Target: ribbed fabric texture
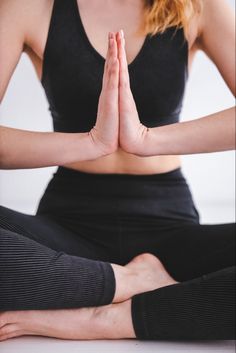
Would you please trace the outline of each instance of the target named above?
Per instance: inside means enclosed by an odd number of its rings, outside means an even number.
[[[7,230],[0,228],[0,311],[15,310],[47,309],[74,308],[104,305],[111,303],[114,295],[114,290],[115,280],[113,270],[110,264],[98,261],[94,261],[74,256],[69,256],[62,252],[57,252],[37,243],[32,240]]]
[[[137,338],[145,340],[181,340],[185,339],[190,340],[235,340],[235,267],[231,267],[201,277],[193,280],[166,287],[147,293],[135,296],[132,301],[132,314],[134,327]]]

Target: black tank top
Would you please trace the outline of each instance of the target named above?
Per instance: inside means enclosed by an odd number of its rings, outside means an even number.
[[[105,60],[91,44],[86,34],[80,15],[77,0],[54,0],[54,4],[47,41],[44,54],[42,82],[49,104],[53,120],[54,130],[60,132],[88,132],[95,125],[97,114],[98,101],[102,86],[102,82]],[[164,33],[152,37],[147,35],[144,43],[140,51],[129,67],[131,87],[141,122],[148,127],[154,127],[178,122],[184,96],[186,81],[188,77],[188,43],[185,38],[183,28],[169,27]]]

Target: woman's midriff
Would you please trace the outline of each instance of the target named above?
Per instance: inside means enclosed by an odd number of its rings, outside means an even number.
[[[140,157],[133,155],[127,153],[119,149],[116,153],[103,157],[93,161],[87,161],[64,165],[64,167],[70,168],[76,170],[83,172],[89,173],[126,174],[155,174],[166,173],[173,170],[178,169],[181,165],[181,161],[179,156],[164,156],[144,157]]]

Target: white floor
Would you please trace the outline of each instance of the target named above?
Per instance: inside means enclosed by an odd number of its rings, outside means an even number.
[[[207,353],[211,352],[218,353],[234,353],[236,347],[234,341],[201,342],[184,343],[168,342],[151,342],[127,341],[95,341],[91,342],[81,341],[61,341],[52,339],[40,338],[29,338],[19,338],[8,342],[0,343],[0,352],[3,353],[79,353],[139,353],[178,353]]]

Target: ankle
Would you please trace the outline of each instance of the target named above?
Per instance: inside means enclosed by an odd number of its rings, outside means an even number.
[[[113,267],[116,283],[116,287],[115,294],[113,299],[113,303],[116,303],[124,301],[131,298],[134,294],[134,280],[137,276],[136,275],[131,269],[121,266],[114,264],[112,264],[112,269]]]
[[[92,319],[93,326],[96,331],[96,335],[101,339],[119,339],[136,338],[135,334],[132,321],[131,310],[131,299],[121,303],[108,305],[107,306],[99,307],[94,311],[94,315]]]

